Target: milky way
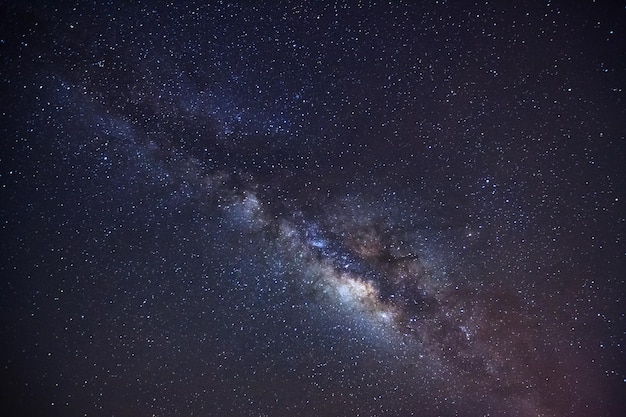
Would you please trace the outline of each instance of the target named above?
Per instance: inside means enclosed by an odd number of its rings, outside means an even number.
[[[463,5],[442,1],[427,4],[251,3],[154,2],[129,6],[120,2],[68,5],[2,4],[0,15],[1,86],[0,219],[2,233],[1,330],[3,415],[128,416],[623,416],[624,268],[624,169],[625,9],[609,2]]]

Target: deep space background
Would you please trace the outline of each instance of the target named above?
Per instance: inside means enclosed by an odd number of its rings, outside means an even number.
[[[626,416],[624,346],[626,65],[626,11],[623,1],[578,1],[204,2],[1,2],[0,15],[0,370],[2,415],[25,416]]]

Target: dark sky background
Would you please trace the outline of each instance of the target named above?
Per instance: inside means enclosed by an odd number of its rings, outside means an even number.
[[[624,348],[626,63],[626,10],[623,1],[578,1],[510,2],[212,2],[0,2],[0,284],[1,414],[16,416],[546,416],[626,416]]]

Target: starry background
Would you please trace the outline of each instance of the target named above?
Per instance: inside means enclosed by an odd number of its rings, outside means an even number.
[[[620,1],[466,2],[144,2],[43,2],[2,2],[0,17],[0,225],[1,231],[0,330],[2,405],[6,415],[123,416],[552,416],[625,415],[624,296],[626,20],[625,6]]]

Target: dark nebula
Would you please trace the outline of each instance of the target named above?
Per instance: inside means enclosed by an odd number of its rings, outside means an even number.
[[[624,351],[625,175],[626,8],[617,2],[349,2],[38,2],[0,3],[0,167],[2,412],[6,416],[544,416],[626,416]]]

